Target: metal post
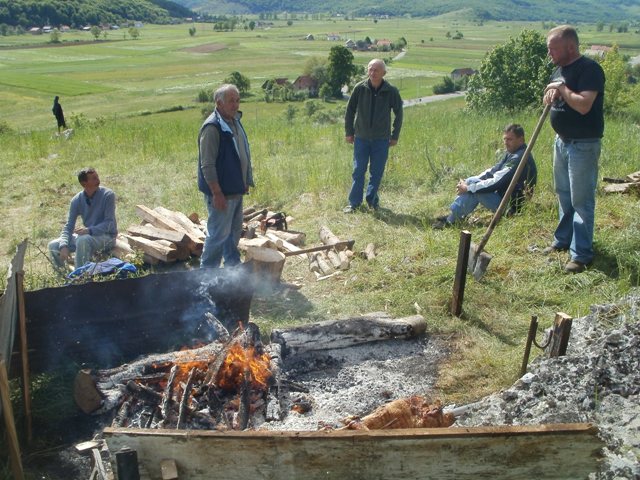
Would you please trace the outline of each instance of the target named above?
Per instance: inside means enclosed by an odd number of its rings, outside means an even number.
[[[535,315],[531,317],[531,320],[528,335],[526,342],[524,355],[520,371],[520,376],[523,376],[526,372],[532,344],[534,342],[537,330],[538,324],[538,319]]]

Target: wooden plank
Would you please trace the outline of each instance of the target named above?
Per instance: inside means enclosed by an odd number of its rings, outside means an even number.
[[[15,426],[12,407],[9,395],[9,384],[7,372],[4,359],[0,358],[0,397],[8,441],[9,455],[11,464],[11,468],[15,479],[20,480],[24,479],[23,469],[21,460],[19,443]]]
[[[350,240],[348,241],[340,241],[334,244],[327,244],[318,246],[295,250],[285,252],[285,256],[297,255],[328,250],[334,249],[339,250],[351,249],[356,241]]]
[[[555,317],[550,344],[548,348],[548,356],[552,357],[565,356],[571,331],[572,325],[572,317],[562,312],[557,312]]]
[[[30,370],[28,354],[28,347],[26,323],[25,303],[24,292],[24,271],[16,272],[16,288],[18,304],[19,328],[22,378],[22,390],[25,415],[25,424],[27,444],[31,446],[33,439],[32,416],[30,386]]]
[[[136,450],[141,468],[151,478],[160,478],[159,467],[163,459],[174,458],[182,479],[196,480],[216,478],[244,480],[249,478],[360,479],[428,479],[449,480],[534,478],[539,479],[585,478],[597,469],[598,454],[604,443],[597,436],[597,429],[589,424],[556,424],[549,425],[359,431],[254,431],[234,432],[121,429],[108,428],[103,431],[110,451],[117,451],[125,445]]]

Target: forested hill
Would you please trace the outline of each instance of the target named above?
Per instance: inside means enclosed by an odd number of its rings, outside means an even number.
[[[640,2],[635,0],[464,0],[358,0],[174,0],[179,3],[195,10],[216,14],[284,12],[335,13],[360,16],[371,15],[385,15],[396,16],[408,14],[415,16],[434,16],[463,10],[477,20],[519,20],[565,22],[631,21],[640,19]]]
[[[48,25],[54,26],[67,25],[74,27],[79,27],[87,25],[118,24],[128,20],[135,20],[147,23],[169,23],[172,18],[182,18],[195,16],[193,12],[184,6],[168,0],[0,0],[0,24],[5,24],[13,26],[20,26],[25,28]]]

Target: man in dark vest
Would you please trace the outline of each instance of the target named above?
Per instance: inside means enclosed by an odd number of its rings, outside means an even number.
[[[569,250],[571,258],[564,268],[568,273],[581,273],[594,259],[593,240],[595,217],[595,195],[598,173],[598,165],[604,128],[604,117],[603,112],[605,77],[602,67],[596,62],[580,54],[578,36],[574,27],[563,25],[551,29],[546,37],[549,56],[557,67],[551,77],[551,83],[546,87],[543,102],[551,107],[551,124],[556,133],[553,164],[555,190],[559,201],[559,221],[552,244],[543,251],[547,253]]]
[[[57,121],[58,133],[60,133],[61,128],[67,129],[66,124],[62,107],[59,102],[59,97],[55,95],[52,111]]]
[[[208,211],[207,234],[200,262],[201,267],[220,267],[223,257],[225,266],[232,266],[240,263],[240,255],[237,247],[241,236],[243,216],[243,196],[248,193],[250,187],[254,186],[249,145],[245,131],[240,121],[242,115],[239,111],[240,95],[236,85],[224,84],[214,92],[215,110],[204,122],[200,130],[198,140],[199,151],[198,172],[198,188],[204,195]]]

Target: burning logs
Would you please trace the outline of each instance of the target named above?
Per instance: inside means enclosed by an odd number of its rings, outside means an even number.
[[[312,323],[285,329],[272,329],[271,343],[279,343],[285,353],[298,353],[315,350],[322,350],[347,347],[362,343],[397,338],[411,338],[426,332],[426,324],[423,317],[419,315],[395,319],[385,312],[376,312],[357,317]]]
[[[100,413],[117,410],[112,426],[123,427],[154,428],[243,429],[251,424],[252,415],[264,414],[269,386],[272,382],[270,356],[261,345],[259,329],[249,322],[247,328],[238,330],[231,336],[221,336],[222,341],[215,342],[200,348],[150,356],[117,368],[93,373],[94,382],[92,387],[104,400]],[[85,372],[81,372],[83,381],[75,383],[79,388],[88,389]],[[84,397],[76,391],[75,398]]]

